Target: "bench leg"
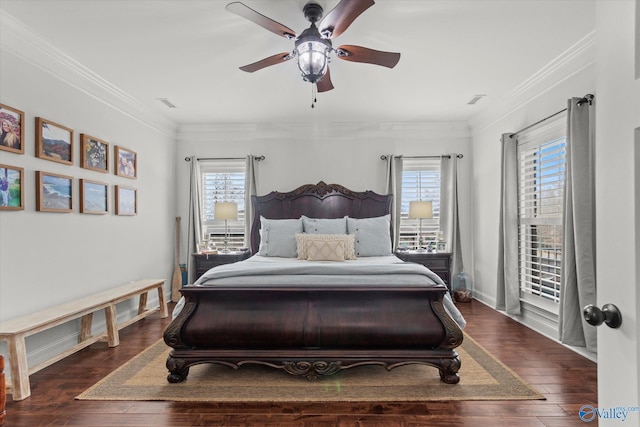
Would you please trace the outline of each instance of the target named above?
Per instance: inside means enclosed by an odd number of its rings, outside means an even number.
[[[93,313],[88,313],[82,317],[81,321],[81,325],[79,343],[84,341],[92,336],[92,325]]]
[[[23,400],[31,395],[26,350],[24,335],[16,335],[7,339],[8,343],[12,390],[12,396],[13,400]]]
[[[108,347],[114,347],[119,345],[119,334],[118,330],[116,309],[115,304],[111,304],[105,308],[105,314],[107,327],[108,343]]]
[[[146,310],[148,291],[145,291],[139,295],[139,300],[138,315],[139,315],[145,312]]]
[[[161,315],[161,318],[165,318],[168,317],[168,309],[166,300],[164,292],[164,288],[161,284],[157,289],[158,291],[159,303]]]

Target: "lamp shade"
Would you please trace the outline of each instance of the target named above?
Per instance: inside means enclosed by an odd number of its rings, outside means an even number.
[[[233,202],[217,202],[214,206],[214,220],[237,220],[237,203]]]
[[[409,208],[409,218],[428,219],[433,219],[433,209],[431,201],[411,201]]]

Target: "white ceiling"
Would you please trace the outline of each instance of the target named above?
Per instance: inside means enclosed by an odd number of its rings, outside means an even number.
[[[311,109],[311,84],[302,81],[294,60],[249,74],[237,68],[277,53],[293,50],[293,43],[225,10],[226,0],[0,0],[0,8],[57,48],[124,92],[178,124],[210,123],[445,121],[467,120],[507,94],[563,53],[595,28],[595,2],[591,0],[467,0],[379,0],[355,20],[348,30],[333,41],[333,45],[352,44],[403,54],[395,69],[334,59],[330,66],[335,89],[318,95],[317,108]],[[309,25],[301,12],[306,0],[242,0],[246,5],[300,33]],[[339,0],[316,0],[328,12]],[[476,94],[488,95],[474,107],[466,104]],[[167,98],[178,108],[168,109],[157,98]]]

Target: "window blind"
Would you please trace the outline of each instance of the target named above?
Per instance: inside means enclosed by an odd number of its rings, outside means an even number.
[[[542,129],[521,135],[518,140],[518,157],[519,179],[518,209],[519,227],[518,237],[519,245],[519,277],[521,293],[530,302],[536,305],[536,300],[541,303],[543,308],[548,308],[543,302],[559,303],[560,299],[560,284],[562,249],[562,228],[564,196],[566,131],[565,118],[561,118]],[[557,313],[557,303],[552,310]]]
[[[408,218],[409,212],[410,201],[432,201],[433,213],[433,219],[422,219],[422,236],[425,242],[435,241],[439,228],[440,204],[440,159],[436,158],[417,158],[403,160],[402,187],[401,216],[398,247],[417,248],[419,243],[419,235],[420,219]]]
[[[244,159],[233,159],[231,160],[213,160],[201,161],[200,167],[201,173],[201,208],[204,239],[209,241],[216,247],[222,247],[225,236],[225,220],[216,220],[214,213],[215,202],[237,202],[238,214],[237,220],[227,220],[228,234],[228,248],[239,248],[244,246],[245,192],[245,183],[246,167]]]

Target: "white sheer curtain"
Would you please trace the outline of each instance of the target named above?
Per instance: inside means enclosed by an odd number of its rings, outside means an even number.
[[[203,237],[202,232],[200,193],[200,167],[196,156],[190,156],[190,196],[189,203],[187,255],[188,255],[187,269],[188,277],[188,283],[193,283],[195,269],[194,262],[191,256],[192,253],[197,253]]]
[[[402,156],[388,155],[386,157],[386,184],[385,189],[388,194],[392,194],[391,218],[393,234],[392,238],[393,242],[393,251],[397,248],[399,237],[401,214],[402,190],[402,184],[403,162]]]
[[[441,156],[441,177],[440,200],[440,229],[443,233],[443,237],[449,246],[449,250],[452,254],[452,258],[451,271],[452,277],[464,269],[463,265],[461,248],[458,203],[458,190],[457,179],[458,155],[456,153],[448,155]]]
[[[594,145],[594,113],[593,96],[586,98],[573,98],[568,101],[566,151],[565,203],[563,225],[563,242],[559,336],[561,342],[571,345],[586,347],[590,352],[597,352],[597,337],[596,328],[590,326],[584,321],[582,310],[587,304],[596,304],[596,289],[595,194]]]
[[[253,195],[258,195],[258,191],[259,159],[253,155],[248,155],[246,158],[245,183],[245,237],[244,246],[250,248],[251,246],[251,228],[253,220],[253,208],[251,199]]]
[[[518,234],[517,201],[518,193],[517,185],[518,181],[517,162],[517,143],[513,134],[502,134],[502,146],[501,190],[500,205],[499,236],[497,284],[496,309],[503,310],[510,314],[521,315],[521,310],[518,271]]]

